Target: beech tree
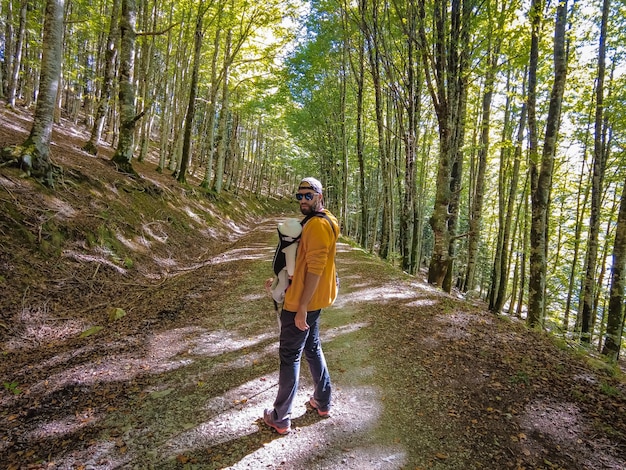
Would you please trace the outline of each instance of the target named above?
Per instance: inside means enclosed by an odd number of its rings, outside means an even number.
[[[475,6],[472,0],[454,0],[449,10],[447,2],[435,0],[432,10],[432,23],[435,27],[432,42],[427,39],[426,8],[424,1],[419,0],[420,22],[419,26],[423,66],[426,74],[426,81],[437,116],[439,131],[439,157],[434,206],[430,222],[434,238],[433,248],[428,271],[428,282],[443,287],[447,276],[451,274],[455,239],[455,223],[458,207],[455,200],[458,196],[460,169],[462,164],[460,152],[463,144],[463,127],[466,109],[467,78],[471,41],[471,24]],[[452,289],[449,282],[446,291]]]
[[[136,114],[135,103],[135,95],[133,79],[135,52],[135,43],[136,33],[135,29],[136,19],[136,8],[134,0],[121,0],[120,41],[120,63],[119,86],[120,126],[119,141],[112,160],[118,167],[120,171],[132,174],[136,173],[131,162],[134,150],[134,136],[136,121],[142,117]]]
[[[120,36],[119,26],[120,6],[121,0],[113,0],[111,11],[110,24],[106,44],[104,64],[104,73],[102,79],[102,85],[89,140],[83,146],[84,150],[97,156],[98,148],[104,127],[106,116],[109,110],[111,96],[114,86],[115,70],[115,66],[117,58],[117,43]]]
[[[588,246],[585,265],[587,267],[583,283],[582,295],[581,340],[589,344],[591,337],[591,331],[594,295],[596,291],[596,263],[598,251],[598,239],[599,235],[601,202],[606,164],[606,155],[607,151],[605,139],[606,135],[604,117],[604,90],[606,63],[606,42],[607,28],[610,0],[604,0],[603,2],[598,50],[598,67],[596,81],[596,93],[594,129],[594,143],[591,197],[591,212],[589,226]]]
[[[530,164],[530,171],[532,206],[532,212],[530,238],[531,247],[530,256],[528,325],[532,327],[542,326],[545,318],[545,294],[547,263],[547,245],[550,197],[562,101],[565,85],[567,67],[566,44],[567,1],[563,1],[558,4],[555,22],[554,45],[554,77],[545,129],[543,149],[541,159],[539,157],[536,115],[536,76],[538,64],[538,44],[543,12],[543,1],[533,1],[531,8],[533,23],[531,46],[531,56],[529,72],[529,129],[531,133]]]
[[[46,185],[53,188],[57,167],[50,161],[50,148],[59,82],[61,70],[62,52],[64,0],[48,0],[46,4],[42,43],[42,52],[39,91],[30,135],[22,145],[11,149],[5,154],[5,158],[13,159],[20,164],[22,168]]]
[[[617,360],[620,352],[625,323],[624,306],[624,297],[626,290],[626,180],[623,185],[618,219],[613,250],[613,257],[612,261],[610,290],[606,336],[602,350],[602,354],[609,357],[613,360]]]

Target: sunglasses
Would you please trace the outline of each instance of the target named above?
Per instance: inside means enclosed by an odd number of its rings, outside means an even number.
[[[312,201],[315,196],[315,193],[306,193],[304,194],[298,193],[295,195],[297,200],[300,201],[304,198],[308,201]]]

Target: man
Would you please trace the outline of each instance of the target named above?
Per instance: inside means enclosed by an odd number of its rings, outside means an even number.
[[[296,195],[302,214],[306,216],[297,254],[295,269],[291,285],[286,292],[283,306],[280,316],[281,324],[279,354],[280,358],[279,387],[273,409],[265,409],[264,414],[264,422],[281,434],[289,433],[293,401],[298,390],[300,362],[303,351],[307,360],[314,384],[314,391],[308,403],[322,417],[328,416],[331,404],[331,383],[319,336],[319,321],[322,308],[332,305],[337,294],[335,263],[336,244],[339,234],[339,228],[336,217],[325,209],[321,182],[309,176],[301,181]]]

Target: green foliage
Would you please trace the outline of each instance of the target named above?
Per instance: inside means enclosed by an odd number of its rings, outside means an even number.
[[[611,397],[616,397],[620,395],[621,394],[620,390],[616,387],[605,382],[600,383],[600,391],[605,395]]]
[[[101,331],[104,327],[100,326],[92,326],[81,333],[79,337],[82,338],[87,338]]]
[[[524,371],[517,371],[514,375],[509,378],[510,382],[514,385],[524,384],[524,385],[528,386],[530,383],[530,378],[528,374]]]
[[[126,312],[124,309],[118,308],[110,308],[109,310],[109,314],[108,316],[109,322],[113,322],[122,318],[126,316]]]
[[[15,395],[18,395],[22,393],[18,386],[19,384],[16,382],[5,382],[3,383],[5,390],[6,390]]]

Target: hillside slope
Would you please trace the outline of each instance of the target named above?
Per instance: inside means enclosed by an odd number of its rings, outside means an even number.
[[[0,374],[0,461],[9,469],[88,469],[139,468],[172,469],[262,468],[289,469],[626,469],[626,387],[608,368],[594,368],[540,333],[528,331],[521,323],[489,314],[483,307],[443,293],[346,243],[340,245],[337,263],[343,285],[337,303],[323,312],[323,339],[335,390],[332,418],[322,420],[304,406],[311,385],[304,366],[291,435],[280,437],[258,421],[264,407],[270,407],[276,392],[278,362],[276,316],[261,284],[269,274],[278,215],[297,212],[294,203],[228,194],[213,198],[191,187],[181,188],[171,177],[154,172],[154,163],[135,165],[142,177],[134,180],[116,172],[105,156],[96,159],[78,151],[86,135],[68,124],[55,132],[53,159],[66,169],[66,178],[55,191],[46,190],[11,168],[0,168],[0,343],[2,354]],[[2,111],[0,146],[20,142],[28,126],[28,116]]]

